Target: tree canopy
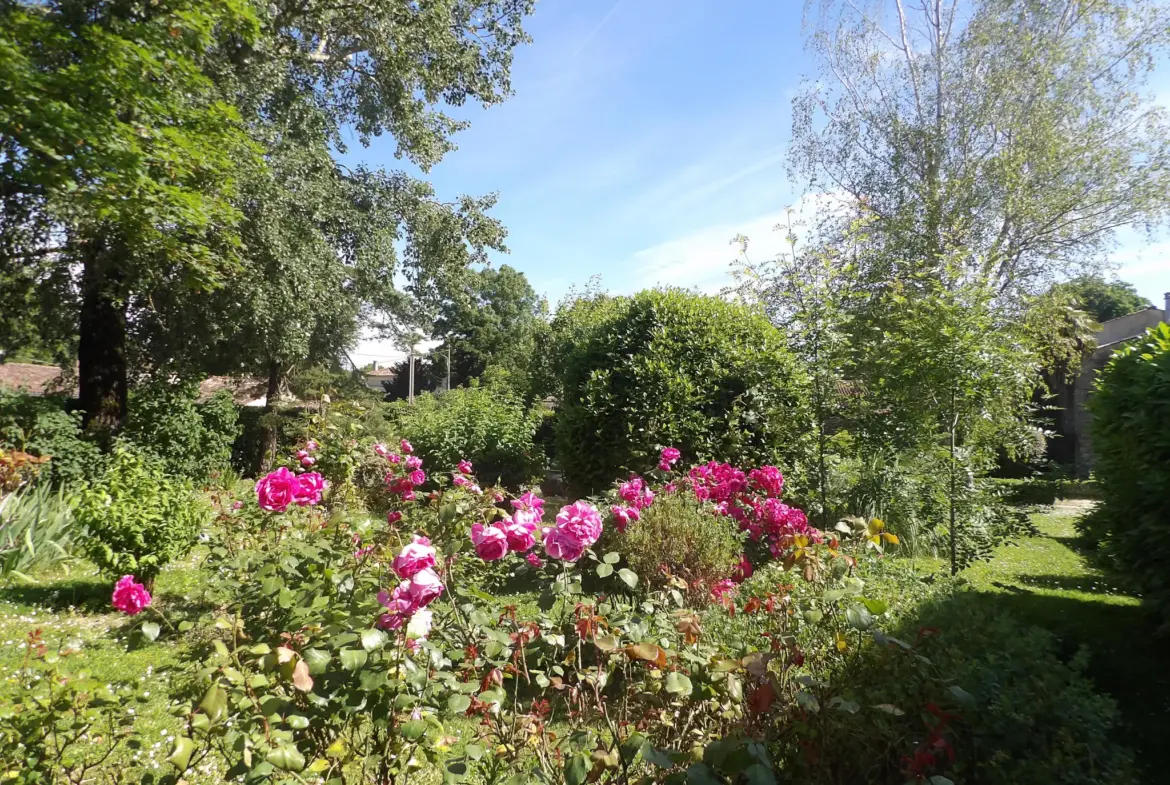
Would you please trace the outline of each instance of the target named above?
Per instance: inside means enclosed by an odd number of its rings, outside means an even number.
[[[1152,305],[1147,299],[1139,295],[1132,284],[1119,280],[1108,280],[1099,276],[1079,276],[1069,281],[1056,285],[1055,290],[1067,295],[1082,309],[1098,322],[1103,322],[1136,312]]]

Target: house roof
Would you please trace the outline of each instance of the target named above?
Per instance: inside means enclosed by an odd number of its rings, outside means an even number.
[[[395,377],[398,371],[393,367],[382,367],[371,370],[362,372],[365,377]]]
[[[40,396],[56,392],[61,392],[74,397],[77,392],[76,382],[72,381],[66,387],[61,368],[51,365],[7,362],[0,364],[0,388],[6,388]],[[241,377],[213,376],[201,381],[197,401],[206,402],[220,389],[227,389],[238,406],[264,405],[267,391],[267,381],[260,377]]]
[[[65,388],[60,367],[51,365],[7,362],[0,364],[0,387],[23,391],[29,394],[38,396],[53,392],[64,392],[70,394],[75,393],[75,385]]]

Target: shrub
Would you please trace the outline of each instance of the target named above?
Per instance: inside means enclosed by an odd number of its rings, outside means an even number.
[[[809,428],[807,412],[796,382],[800,372],[784,344],[784,336],[762,315],[721,299],[677,290],[659,290],[619,299],[597,313],[563,364],[563,398],[558,419],[557,452],[567,480],[582,493],[603,489],[611,478],[655,461],[660,446],[677,446],[688,458],[725,460],[748,465],[783,463],[795,479],[803,472]]]
[[[135,390],[130,397],[127,422],[123,435],[144,450],[148,450],[160,458],[168,473],[203,483],[230,467],[233,445],[240,433],[238,410],[228,390],[217,391],[208,402],[201,405],[196,402],[197,386],[191,383],[177,384],[154,383]]]
[[[165,476],[162,463],[153,456],[136,452],[121,444],[116,449],[103,476],[83,489],[75,510],[75,520],[89,530],[87,548],[89,558],[107,575],[133,574],[150,583],[166,563],[186,554],[208,516],[208,508],[194,497],[189,482]]]
[[[830,678],[834,691],[849,702],[814,721],[815,745],[825,755],[808,755],[808,747],[782,746],[775,755],[797,766],[803,782],[876,782],[929,781],[944,773],[949,780],[1000,785],[1028,782],[1109,785],[1136,782],[1130,753],[1110,740],[1119,718],[1112,700],[1096,692],[1084,672],[1088,657],[1083,650],[1068,663],[1060,660],[1058,642],[1052,634],[987,605],[986,595],[940,592],[929,598],[893,630],[900,637],[884,646],[867,647]]]
[[[1092,432],[1096,473],[1103,499],[1101,512],[1088,532],[1104,540],[1109,557],[1130,576],[1140,593],[1159,616],[1163,631],[1170,630],[1170,520],[1166,513],[1166,489],[1170,487],[1170,326],[1163,324],[1150,330],[1143,339],[1116,353],[1099,375],[1089,407],[1093,415]]]
[[[455,389],[441,394],[424,394],[417,397],[413,407],[404,402],[388,403],[387,410],[399,433],[413,444],[416,454],[436,471],[449,469],[465,458],[474,464],[477,475],[490,485],[498,481],[508,487],[515,488],[539,478],[544,468],[543,453],[535,446],[534,437],[542,418],[539,409],[526,407],[518,395],[506,385],[477,386],[473,381],[473,386]]]
[[[100,448],[83,437],[80,412],[68,411],[66,398],[58,396],[34,396],[0,389],[0,449],[19,450],[38,456],[52,458],[40,473],[40,477],[53,484],[76,484],[100,474],[102,462]]]
[[[700,504],[688,490],[680,493],[660,494],[654,503],[642,510],[640,520],[630,523],[624,534],[610,530],[601,550],[614,550],[623,555],[632,570],[649,581],[661,583],[665,580],[662,568],[694,585],[701,597],[717,582],[728,577],[735,570],[743,551],[742,535],[733,519],[717,514],[711,506]]]

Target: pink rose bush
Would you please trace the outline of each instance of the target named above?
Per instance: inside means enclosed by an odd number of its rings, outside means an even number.
[[[136,615],[152,604],[152,598],[145,586],[137,582],[133,575],[123,575],[116,584],[111,599],[112,605],[117,609],[131,616]]]
[[[631,506],[639,510],[644,509],[652,503],[655,497],[654,491],[640,477],[633,477],[619,487],[619,497]]]

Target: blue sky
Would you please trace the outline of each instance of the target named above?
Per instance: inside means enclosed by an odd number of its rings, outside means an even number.
[[[507,226],[509,253],[494,260],[518,268],[553,305],[572,287],[599,275],[604,289],[627,294],[660,283],[716,289],[728,282],[727,265],[736,255],[730,239],[741,232],[752,239],[752,256],[771,256],[780,249],[779,236],[771,228],[801,193],[787,175],[784,157],[790,134],[790,100],[803,79],[815,70],[803,51],[800,0],[544,0],[526,26],[535,41],[516,53],[513,71],[514,96],[501,105],[462,112],[473,124],[455,138],[458,147],[427,175],[442,198],[496,191],[501,196],[493,214]],[[1170,239],[1126,233],[1116,256],[1122,275],[1156,303],[1170,286]],[[368,149],[354,144],[345,158],[397,169],[392,139],[375,139]],[[359,362],[399,355],[387,341],[367,341],[357,348]]]

